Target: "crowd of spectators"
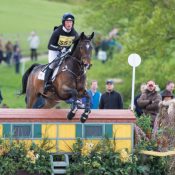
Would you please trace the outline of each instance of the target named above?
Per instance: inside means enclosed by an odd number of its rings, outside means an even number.
[[[151,118],[151,125],[153,128],[155,120],[159,112],[159,106],[162,101],[166,101],[169,100],[174,99],[174,96],[173,91],[175,87],[175,85],[173,81],[168,81],[165,86],[165,89],[161,91],[160,90],[159,86],[152,80],[150,80],[145,83],[140,84],[140,90],[139,94],[135,96],[134,103],[134,107],[135,105],[134,111],[137,117],[139,117],[143,115],[152,117]],[[110,80],[107,80],[105,84],[106,88],[106,91],[102,93],[98,89],[98,82],[97,80],[93,80],[90,85],[90,89],[87,90],[88,93],[90,97],[90,108],[93,109],[124,109],[123,100],[121,93],[115,90],[114,81]],[[86,100],[86,98],[81,98],[83,99],[79,99],[79,106],[80,108],[84,108]],[[73,101],[69,101],[70,103]]]
[[[21,52],[21,51],[18,41],[15,41],[14,45],[9,39],[6,43],[3,43],[2,39],[0,39],[0,64],[3,61],[9,66],[13,65],[14,63],[15,67],[15,71],[18,75],[20,72],[20,61],[22,57]]]
[[[161,102],[174,99],[174,96],[173,91],[175,87],[175,83],[172,81],[168,81],[165,86],[165,89],[161,91],[160,90],[156,84],[155,81],[151,80],[149,80],[146,84],[142,84],[140,89],[141,93],[136,96],[134,101],[135,107],[136,116],[139,117],[142,115],[149,116],[151,117],[152,124],[152,128],[154,126],[155,120],[159,113],[159,110]]]
[[[1,38],[0,39],[0,64],[3,60],[8,66],[15,65],[15,71],[18,75],[20,72],[20,65],[22,57],[21,50],[20,46],[18,41],[14,41],[14,44],[13,42],[9,40],[5,41],[5,39]],[[26,43],[27,41],[29,45],[30,55],[30,57],[32,61],[37,61],[38,53],[37,51],[40,43],[39,37],[37,36],[36,32],[32,31],[27,39]]]

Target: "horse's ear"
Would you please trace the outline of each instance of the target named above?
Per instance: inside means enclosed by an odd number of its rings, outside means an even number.
[[[93,31],[90,37],[91,40],[94,36],[94,33]]]
[[[84,36],[84,32],[81,33],[79,38],[83,38]]]

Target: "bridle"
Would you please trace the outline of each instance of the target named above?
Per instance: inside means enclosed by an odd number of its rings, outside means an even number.
[[[72,59],[73,62],[76,62],[79,68],[78,71],[79,69],[79,74],[75,73],[76,72],[72,70],[66,65],[64,66],[61,71],[67,71],[71,73],[77,80],[81,79],[81,77],[85,75],[88,68],[89,70],[90,68],[92,65],[93,64],[85,64],[84,58],[89,58],[90,60],[90,56],[89,55],[85,55],[81,56],[81,58],[79,59],[76,57],[69,54],[67,56],[67,59]],[[81,49],[86,46],[83,45],[83,43],[80,43],[80,45],[77,44],[76,48],[77,47],[79,48],[79,52],[81,52],[80,48]],[[91,47],[91,40],[89,39],[85,39],[87,40],[83,40],[83,42],[88,42],[89,44],[90,42],[89,47]]]
[[[91,53],[92,47],[91,40],[90,39],[86,39],[82,41],[84,42],[79,44],[81,45],[78,46],[80,52],[82,51],[80,50],[84,47],[90,47],[89,48]],[[83,66],[87,68],[85,69],[91,69],[89,68],[93,65],[91,64],[84,63],[87,61],[85,61],[88,57],[90,59],[91,56],[90,53],[88,53],[86,54],[81,56],[80,61],[81,62],[85,65]],[[88,44],[85,46],[84,46],[85,44],[86,43],[90,43]]]

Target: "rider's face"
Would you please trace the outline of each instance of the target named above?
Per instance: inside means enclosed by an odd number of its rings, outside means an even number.
[[[65,20],[65,25],[64,26],[67,30],[71,30],[73,26],[73,21],[69,20],[67,20],[66,22]]]

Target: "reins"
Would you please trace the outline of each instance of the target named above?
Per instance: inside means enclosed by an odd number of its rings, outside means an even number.
[[[67,64],[65,65],[61,71],[63,71],[61,72],[67,71],[74,75],[77,80],[81,79],[82,76],[86,74],[86,72],[84,68],[85,68],[85,67],[82,60],[78,60],[77,58],[70,55],[67,55],[67,56],[69,60],[69,56],[73,61],[76,61],[79,65],[80,75],[77,75],[75,72],[68,68]]]
[[[86,74],[86,66],[84,65],[82,57],[79,60],[77,57],[73,56],[72,55],[76,48],[76,47],[80,48],[82,47],[82,43],[78,44],[78,41],[77,43],[71,46],[69,50],[62,55],[61,55],[59,59],[61,59],[58,66],[60,66],[63,62],[63,61],[65,62],[65,66],[60,70],[58,72],[53,79],[60,73],[66,71],[70,72],[76,79],[77,80],[82,79],[80,78]],[[69,65],[64,61],[67,59],[72,59],[72,61],[76,61],[78,63],[79,69],[78,67],[79,75],[73,70],[69,68]],[[54,62],[58,61],[56,57],[52,62],[47,65],[42,71],[44,71],[48,66]],[[86,39],[87,40],[83,40],[86,42],[90,42],[90,40]]]

